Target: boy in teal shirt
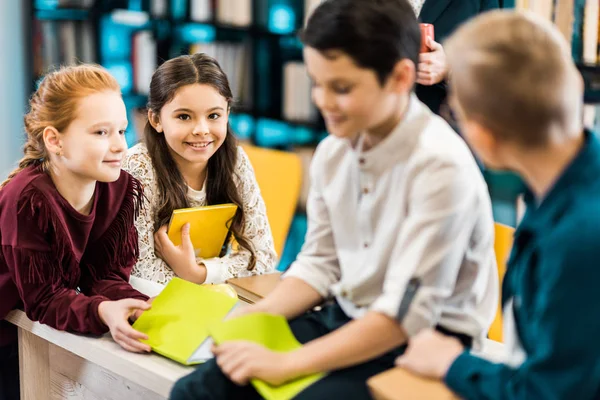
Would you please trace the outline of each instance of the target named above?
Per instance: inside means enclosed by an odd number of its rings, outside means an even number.
[[[453,101],[459,115],[465,136],[474,149],[489,166],[513,170],[528,184],[527,211],[515,234],[514,245],[503,284],[504,337],[507,353],[503,364],[493,363],[466,352],[456,340],[431,331],[422,332],[411,340],[407,351],[396,363],[423,375],[444,379],[447,385],[465,399],[600,399],[600,328],[598,286],[600,282],[600,143],[597,137],[582,128],[582,84],[566,42],[554,26],[534,16],[503,11],[481,16],[459,29],[446,45],[453,78]]]

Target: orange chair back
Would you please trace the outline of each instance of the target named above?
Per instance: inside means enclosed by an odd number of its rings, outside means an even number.
[[[273,235],[275,249],[280,257],[281,256],[296,209],[302,181],[302,167],[300,158],[294,153],[262,148],[250,145],[244,144],[243,147],[254,169],[255,174],[261,193],[266,205],[268,219]]]
[[[494,246],[498,270],[500,286],[500,298],[501,296],[502,281],[506,270],[506,264],[512,248],[513,242],[514,228],[501,224],[495,222],[495,237]],[[502,313],[501,298],[500,300],[496,316],[490,328],[488,336],[491,339],[500,342],[502,341]]]

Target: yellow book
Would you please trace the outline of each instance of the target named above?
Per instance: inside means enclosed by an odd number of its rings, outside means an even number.
[[[233,288],[228,285],[199,285],[174,277],[153,301],[151,309],[143,313],[133,324],[133,328],[148,335],[149,339],[141,342],[148,343],[155,352],[183,364],[188,365],[201,363],[212,357],[210,350],[211,341],[207,340],[209,326],[222,320],[233,309],[237,302],[237,296]]]
[[[209,329],[210,334],[216,344],[232,341],[244,340],[260,344],[271,350],[278,352],[287,352],[292,351],[302,346],[294,336],[286,320],[283,316],[260,313],[252,313],[240,317],[214,324]],[[263,381],[252,379],[251,383],[262,397],[268,400],[286,400],[291,399],[306,388],[325,376],[325,374],[315,374],[300,378],[278,386],[273,386]]]
[[[186,223],[190,223],[190,235],[197,257],[210,258],[219,256],[228,234],[231,222],[237,210],[237,205],[233,204],[216,205],[174,210],[168,228],[168,236],[175,246],[181,245],[181,229]]]

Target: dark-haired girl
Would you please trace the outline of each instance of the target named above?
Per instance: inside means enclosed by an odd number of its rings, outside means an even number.
[[[276,260],[272,236],[263,201],[248,157],[237,144],[227,121],[233,96],[226,76],[216,61],[207,55],[199,53],[190,56],[186,55],[169,60],[159,67],[152,77],[148,105],[148,121],[145,128],[144,141],[130,149],[123,168],[141,181],[145,188],[146,206],[136,223],[139,235],[140,258],[132,274],[137,277],[164,284],[175,276],[197,283],[221,283],[233,277],[269,272],[275,268]],[[219,204],[233,203],[239,206],[231,227],[232,236],[237,245],[222,253],[220,257],[205,259],[195,255],[192,246],[175,246],[168,238],[166,231],[173,209]]]

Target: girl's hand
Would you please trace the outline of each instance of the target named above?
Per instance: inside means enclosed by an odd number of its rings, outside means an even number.
[[[145,310],[138,309],[133,313],[129,319],[132,323],[136,321],[141,315]],[[155,298],[156,297],[151,297],[153,298],[149,298],[146,302],[150,306]]]
[[[190,236],[190,223],[183,225],[181,232],[181,245],[175,246],[169,238],[167,234],[167,225],[163,226],[154,234],[155,251],[159,257],[163,259],[175,273],[179,277],[188,281],[200,284],[206,280],[206,268],[202,265],[197,265],[195,253]]]
[[[129,298],[116,301],[105,301],[100,303],[98,307],[98,312],[102,321],[110,330],[112,336],[116,343],[117,343],[126,350],[133,352],[150,352],[152,347],[139,341],[140,339],[147,340],[148,336],[133,329],[129,323],[129,318],[139,310],[145,311],[149,309],[150,305],[146,301]]]

